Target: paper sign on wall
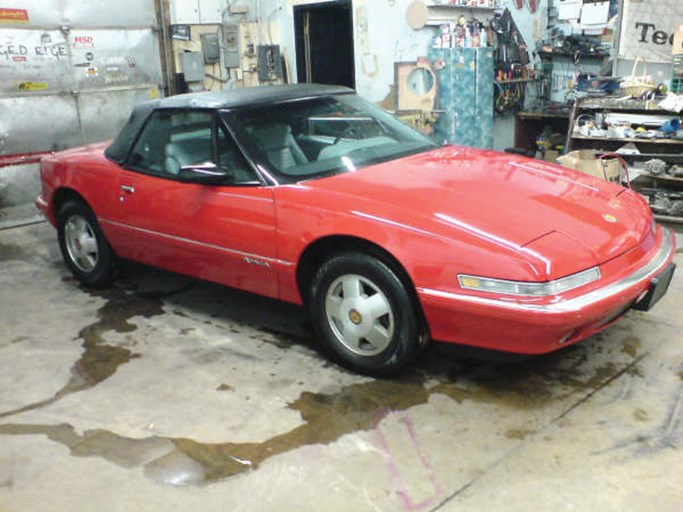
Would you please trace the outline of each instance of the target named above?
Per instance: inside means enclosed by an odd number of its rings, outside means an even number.
[[[558,20],[576,20],[580,18],[581,14],[582,0],[565,0],[561,1],[558,7]]]
[[[607,24],[609,13],[609,1],[603,1],[605,2],[584,3],[581,12],[580,23],[582,28],[596,28],[596,26],[603,26]]]
[[[648,62],[670,63],[672,59],[672,45],[675,33],[683,18],[683,2],[679,0],[624,0],[619,49],[619,58],[635,60],[638,56]],[[666,17],[660,14],[666,12]]]

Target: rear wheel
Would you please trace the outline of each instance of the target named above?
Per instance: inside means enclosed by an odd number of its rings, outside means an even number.
[[[103,287],[110,284],[115,277],[116,259],[91,209],[81,201],[72,200],[65,203],[59,211],[57,221],[58,237],[61,253],[69,269],[78,280],[91,287]]]
[[[418,352],[421,331],[415,309],[403,283],[393,270],[378,259],[362,253],[345,253],[333,257],[325,262],[316,273],[310,292],[309,304],[313,325],[327,353],[340,364],[361,373],[378,376],[394,375],[412,361]]]

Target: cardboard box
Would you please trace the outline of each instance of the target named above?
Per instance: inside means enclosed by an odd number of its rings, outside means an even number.
[[[598,152],[594,150],[575,150],[558,158],[557,161],[562,166],[577,170],[593,176],[613,182],[620,182],[621,164],[617,158],[611,158],[597,159]]]
[[[543,159],[548,162],[552,162],[552,163],[556,162],[560,155],[560,152],[557,150],[551,150],[549,149],[545,151],[543,158]]]

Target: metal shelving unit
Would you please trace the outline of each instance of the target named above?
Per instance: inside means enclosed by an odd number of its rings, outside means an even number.
[[[639,152],[635,154],[619,154],[630,166],[654,159],[662,160],[668,165],[683,165],[683,139],[667,137],[662,138],[593,136],[576,133],[575,129],[581,117],[586,116],[595,118],[611,113],[617,113],[677,118],[677,114],[658,108],[658,102],[632,99],[626,100],[609,97],[598,98],[586,97],[576,101],[571,113],[565,150],[592,149],[606,153],[613,153],[627,143],[635,145]],[[662,174],[653,174],[646,172],[641,172],[632,182],[632,187],[647,198],[658,220],[666,222],[683,223],[683,207],[680,214],[672,215],[666,212],[663,206],[670,202],[683,201],[683,178]]]

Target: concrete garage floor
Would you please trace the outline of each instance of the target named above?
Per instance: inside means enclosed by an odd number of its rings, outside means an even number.
[[[668,294],[651,313],[632,312],[606,332],[558,353],[510,365],[474,361],[453,350],[432,346],[408,375],[390,382],[357,376],[326,363],[316,351],[302,313],[294,307],[133,264],[114,288],[99,292],[86,291],[71,278],[61,260],[52,227],[43,223],[0,230],[0,511],[296,511],[677,511],[683,507],[683,276],[679,270]],[[683,268],[683,254],[677,254],[679,269]]]

